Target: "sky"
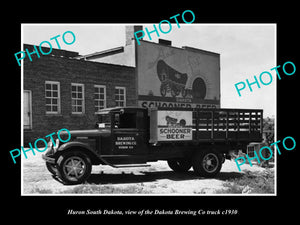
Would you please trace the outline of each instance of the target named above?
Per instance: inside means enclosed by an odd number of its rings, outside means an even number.
[[[277,81],[275,71],[269,70],[276,66],[276,24],[185,24],[181,24],[179,29],[175,22],[172,26],[172,30],[166,34],[160,33],[160,38],[172,41],[172,46],[178,47],[187,46],[215,52],[220,54],[221,68],[221,108],[233,108],[264,109],[264,117],[271,117],[276,115],[276,83]],[[125,45],[125,24],[22,24],[22,43],[38,45],[43,41],[50,41],[53,45],[56,48],[54,40],[49,39],[55,36],[60,35],[67,31],[72,31],[76,37],[75,43],[67,45],[60,41],[61,48],[65,50],[74,51],[82,55],[104,50]],[[264,85],[260,84],[261,88],[252,84],[253,92],[251,92],[247,86],[241,93],[242,97],[239,97],[234,85],[239,82],[246,82],[246,79],[253,83],[255,75],[259,80],[259,75],[264,71],[270,72],[273,76],[273,81],[268,85]],[[144,40],[158,42],[158,38],[154,32],[151,40],[145,35]],[[149,30],[153,30],[153,24],[136,24],[146,26]],[[262,78],[266,84],[270,79],[266,76]],[[168,28],[162,27],[163,31]]]

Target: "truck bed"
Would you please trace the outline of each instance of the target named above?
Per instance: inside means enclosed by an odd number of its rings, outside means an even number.
[[[209,141],[237,141],[258,142],[262,140],[263,124],[263,110],[245,109],[199,109],[194,111],[193,112],[193,140],[202,142]]]
[[[150,123],[150,143],[157,144],[157,143],[188,142],[235,142],[259,142],[262,140],[263,124],[263,110],[251,109],[193,109],[187,109],[179,108],[173,109],[159,108],[152,111],[152,117]],[[179,133],[187,134],[184,139],[174,138],[167,139],[161,136],[161,133],[173,130]],[[164,117],[160,115],[166,115],[172,112],[173,120],[177,122],[171,125],[165,124],[164,120],[170,120],[169,116]],[[158,111],[165,112],[159,114]],[[179,116],[176,117],[176,111]],[[183,124],[179,123],[184,120]]]

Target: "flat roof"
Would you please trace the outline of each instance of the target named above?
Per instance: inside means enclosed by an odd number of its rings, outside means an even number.
[[[115,54],[122,52],[124,52],[124,47],[122,46],[118,47],[116,47],[114,48],[108,49],[101,51],[88,54],[84,55],[81,55],[73,58],[82,59],[87,59],[100,58]]]
[[[167,45],[159,43],[143,40],[139,40],[140,42],[144,42],[153,44],[167,47],[174,48],[182,50],[186,50],[195,52],[199,52],[203,53],[210,54],[218,56],[220,56],[220,53],[218,53],[210,51],[205,50],[192,47],[186,46],[178,47],[170,45]]]

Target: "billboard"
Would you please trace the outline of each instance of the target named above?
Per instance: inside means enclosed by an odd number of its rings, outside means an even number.
[[[206,108],[210,107],[217,108],[220,106],[220,56],[219,54],[189,47],[179,48],[145,41],[141,41],[140,45],[136,46],[137,60],[138,95],[139,105],[143,107],[171,107],[194,108]]]

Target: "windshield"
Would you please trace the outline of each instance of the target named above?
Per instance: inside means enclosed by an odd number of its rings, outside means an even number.
[[[107,128],[111,126],[111,116],[108,112],[108,114],[102,114],[98,115],[98,120],[97,125],[98,123],[98,128]]]

